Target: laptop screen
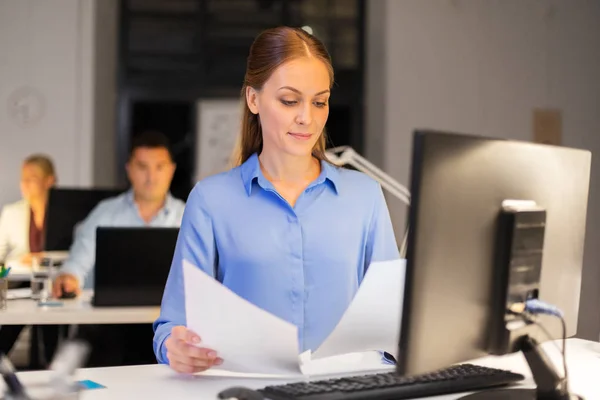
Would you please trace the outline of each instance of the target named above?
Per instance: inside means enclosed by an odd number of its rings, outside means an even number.
[[[95,288],[94,305],[160,305],[164,288],[170,268],[177,239],[179,228],[113,227],[98,227],[97,231],[96,242]]]

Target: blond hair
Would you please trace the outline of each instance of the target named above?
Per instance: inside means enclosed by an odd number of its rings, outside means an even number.
[[[23,164],[34,165],[38,166],[43,172],[45,177],[49,177],[50,176],[56,178],[55,170],[54,165],[50,157],[44,154],[34,154],[29,156],[24,160]]]

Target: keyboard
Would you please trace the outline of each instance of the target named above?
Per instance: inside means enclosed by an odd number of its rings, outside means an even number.
[[[516,383],[524,379],[525,376],[508,371],[478,366],[470,364],[462,364],[430,373],[408,377],[398,375],[394,372],[355,376],[309,382],[296,383],[266,387],[260,391],[265,398],[275,400],[344,400],[363,399],[390,400],[415,398],[486,389]]]

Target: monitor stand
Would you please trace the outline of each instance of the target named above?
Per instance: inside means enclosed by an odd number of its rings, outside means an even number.
[[[583,397],[566,393],[560,388],[561,380],[555,369],[545,353],[536,340],[527,335],[520,339],[519,348],[523,353],[532,372],[533,378],[537,387],[532,389],[520,388],[508,388],[483,391],[462,397],[461,400],[584,400]]]

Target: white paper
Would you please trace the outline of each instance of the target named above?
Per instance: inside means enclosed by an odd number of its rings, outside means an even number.
[[[398,342],[401,320],[406,264],[404,259],[382,262],[376,262],[371,264],[353,300],[335,328],[317,350],[312,353],[312,360],[341,354],[374,350],[386,351],[398,358]]]
[[[6,261],[6,266],[12,268],[8,276],[8,280],[29,280],[32,274],[33,270],[31,265],[23,263],[18,259],[11,259]],[[67,258],[69,253],[66,251],[49,251],[40,253],[39,258],[48,258],[55,262],[62,262]],[[43,271],[47,269],[46,267],[38,267],[37,271]]]
[[[387,371],[395,369],[395,365],[391,365],[382,363],[381,354],[377,351],[363,352],[351,353],[317,359],[311,359],[302,365],[302,372],[307,377],[313,376],[335,375],[353,373],[359,373]]]
[[[225,362],[218,368],[233,372],[276,374],[301,374],[298,353],[297,327],[267,312],[242,298],[189,262],[184,261],[183,266],[187,327],[199,335],[202,341],[198,346],[213,349]]]
[[[252,378],[284,378],[342,374],[352,372],[387,370],[395,368],[382,362],[380,351],[387,351],[397,357],[398,336],[400,325],[404,286],[405,260],[371,264],[351,304],[334,330],[316,352],[307,351],[298,355],[298,327],[273,315],[242,298],[189,262],[183,261],[185,300],[187,327],[198,334],[202,341],[199,346],[214,349],[225,363],[202,373],[206,375],[230,376]]]
[[[32,292],[31,288],[19,288],[15,289],[8,289],[7,294],[7,300],[9,300],[26,299],[31,298],[32,294]]]
[[[229,377],[240,379],[285,379],[308,380],[312,377],[319,377],[323,379],[329,376],[336,376],[350,374],[363,374],[369,372],[382,372],[395,370],[395,366],[387,364],[382,364],[379,352],[367,352],[365,353],[356,353],[346,354],[339,356],[328,357],[317,360],[307,360],[305,364],[301,366],[302,374],[297,373],[287,374],[269,374],[249,372],[234,372],[222,369],[211,368],[196,375],[209,376]]]

